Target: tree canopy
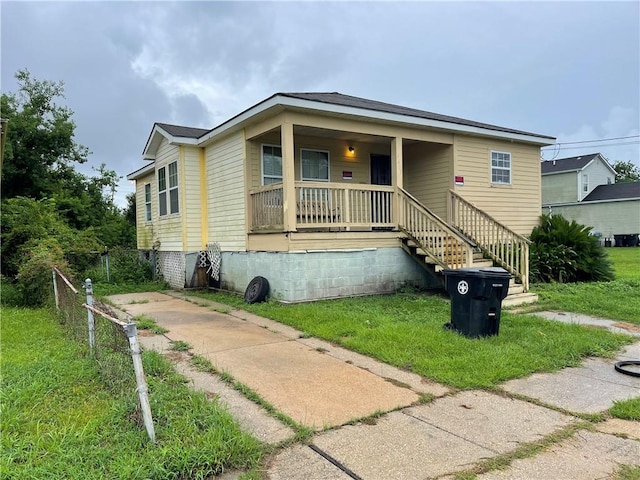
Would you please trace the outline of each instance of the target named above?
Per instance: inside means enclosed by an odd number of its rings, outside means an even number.
[[[612,165],[616,173],[616,183],[627,183],[636,182],[640,181],[640,169],[634,164],[630,161],[617,161]]]
[[[129,211],[127,216],[115,205],[114,198],[120,177],[104,164],[94,170],[95,176],[85,176],[74,169],[87,161],[91,151],[75,141],[75,124],[72,110],[59,103],[64,97],[64,82],[41,81],[33,78],[27,69],[16,72],[19,90],[15,93],[2,93],[0,100],[0,116],[10,124],[7,132],[2,171],[2,187],[0,196],[2,203],[0,234],[2,241],[2,274],[14,277],[28,256],[26,252],[31,251],[42,241],[45,246],[57,242],[66,256],[108,247],[135,248],[135,217]]]

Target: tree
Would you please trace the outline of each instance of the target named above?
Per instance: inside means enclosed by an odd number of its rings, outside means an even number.
[[[64,82],[39,81],[33,78],[27,69],[17,71],[15,77],[18,81],[19,89],[17,94],[2,94],[0,100],[0,115],[11,123],[7,133],[2,174],[2,198],[10,198],[22,196],[38,199],[47,197],[60,188],[59,184],[64,181],[72,164],[86,162],[89,154],[88,148],[74,142],[75,123],[72,119],[73,112],[66,107],[57,105],[56,100],[64,97]]]
[[[617,161],[612,165],[616,173],[616,183],[627,183],[636,182],[640,181],[640,169],[634,164],[630,161]]]

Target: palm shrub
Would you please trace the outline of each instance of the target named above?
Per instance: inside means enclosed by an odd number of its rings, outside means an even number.
[[[542,215],[540,219],[540,225],[534,228],[531,234],[530,263],[531,276],[534,281],[545,282],[558,282],[563,283],[583,281],[609,281],[614,279],[614,272],[612,264],[597,237],[590,235],[591,228],[566,219],[560,215]]]

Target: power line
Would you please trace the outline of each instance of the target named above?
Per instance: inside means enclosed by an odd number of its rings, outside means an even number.
[[[593,143],[616,140],[622,140],[636,138],[640,138],[640,135],[633,135],[631,136],[615,137],[596,140],[577,141],[573,142],[557,142],[557,145],[570,145],[574,144]]]
[[[560,143],[553,145],[542,147],[542,149],[563,150],[586,149],[596,149],[613,147],[629,145],[637,145],[640,141],[633,141],[631,142],[618,142],[609,144],[597,145],[570,146],[563,146],[567,144]]]

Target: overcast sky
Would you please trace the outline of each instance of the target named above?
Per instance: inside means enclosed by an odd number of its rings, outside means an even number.
[[[602,151],[610,161],[629,160],[640,166],[640,2],[543,2],[539,3],[491,2],[411,2],[403,3],[367,2],[20,2],[1,1],[1,92],[16,92],[15,71],[25,67],[39,80],[65,81],[66,105],[75,112],[76,140],[93,151],[85,174],[103,163],[123,177],[146,164],[140,156],[154,121],[210,128],[277,92],[333,91],[558,137],[558,142],[576,142],[622,137],[635,138],[588,144],[587,148],[544,150],[545,160]],[[121,205],[133,186],[124,179],[117,197]]]

